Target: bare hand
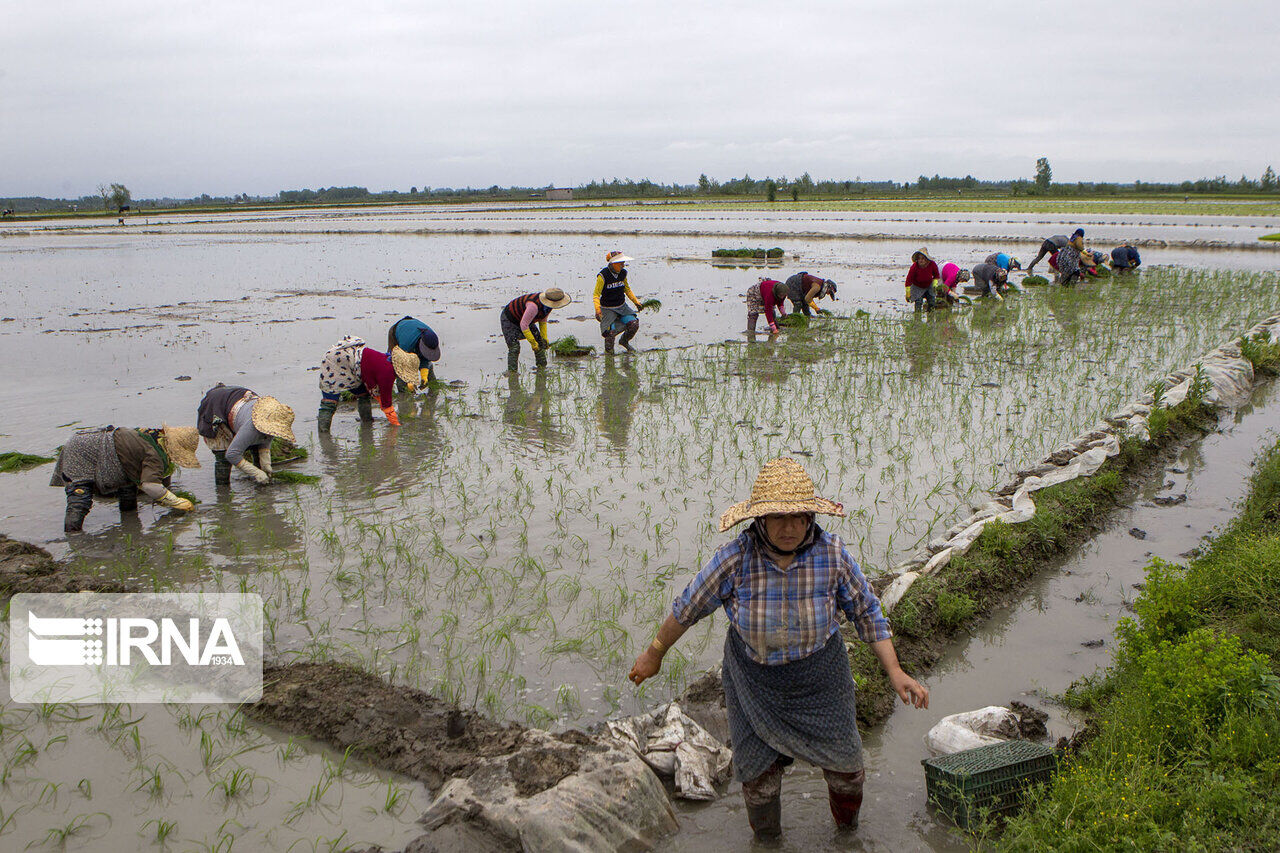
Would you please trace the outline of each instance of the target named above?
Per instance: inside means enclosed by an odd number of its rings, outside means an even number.
[[[661,666],[662,656],[649,645],[636,659],[628,676],[629,680],[638,685],[647,679],[657,674]]]
[[[928,709],[929,690],[900,669],[896,673],[890,674],[889,679],[892,687],[905,704],[910,704],[919,709]]]

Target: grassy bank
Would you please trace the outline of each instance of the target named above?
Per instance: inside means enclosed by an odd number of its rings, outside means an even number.
[[[1215,538],[1207,552],[1184,567],[1156,560],[1148,568],[1146,587],[1135,603],[1136,619],[1124,619],[1116,631],[1120,642],[1113,666],[1106,674],[1074,687],[1068,698],[1093,713],[1094,737],[1064,764],[1063,770],[1029,810],[1011,822],[997,845],[1004,850],[1103,849],[1272,850],[1280,833],[1280,800],[1273,795],[1280,778],[1280,522],[1280,445],[1277,441],[1257,462],[1249,494],[1237,519]]]
[[[1280,241],[1280,233],[1276,233],[1278,234],[1273,234],[1264,236],[1259,239],[1267,241]]]
[[[1026,580],[1094,535],[1112,511],[1130,501],[1138,483],[1168,448],[1212,427],[1215,421],[1211,408],[1192,395],[1174,408],[1155,410],[1150,421],[1151,440],[1144,442],[1132,437],[1121,441],[1119,454],[1108,460],[1093,474],[1035,492],[1036,515],[1028,521],[1014,526],[995,521],[986,527],[965,555],[953,558],[943,571],[915,582],[895,608],[891,618],[899,657],[908,672],[923,673],[936,663],[951,638],[979,618],[1020,595]],[[876,724],[888,716],[897,700],[868,646],[855,642],[849,655],[859,689],[859,716],[865,724]]]

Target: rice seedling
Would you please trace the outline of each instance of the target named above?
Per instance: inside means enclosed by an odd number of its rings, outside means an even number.
[[[49,457],[13,451],[0,453],[0,473],[6,473],[20,471],[46,464],[54,461],[54,457]]]
[[[272,481],[290,484],[315,484],[319,483],[321,478],[317,475],[306,474],[298,472],[286,471],[275,471],[272,475]]]

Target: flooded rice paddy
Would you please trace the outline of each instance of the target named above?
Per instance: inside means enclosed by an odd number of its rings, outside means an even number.
[[[185,518],[147,507],[124,525],[112,505],[96,505],[81,536],[61,534],[62,491],[48,488],[49,468],[4,475],[0,527],[82,567],[152,585],[259,592],[267,600],[267,643],[283,659],[342,659],[501,717],[548,726],[584,725],[666,699],[718,657],[723,618],[706,620],[668,658],[662,675],[638,691],[624,680],[628,666],[683,585],[724,537],[713,528],[722,508],[746,495],[762,461],[791,454],[809,466],[821,491],[843,501],[850,517],[832,525],[872,575],[887,569],[955,520],[994,486],[1140,392],[1151,379],[1182,366],[1278,308],[1273,254],[1143,250],[1151,270],[1069,291],[1035,288],[995,305],[914,318],[899,303],[905,260],[922,240],[776,239],[789,255],[782,267],[711,266],[711,249],[744,243],[719,236],[662,236],[664,214],[590,213],[630,234],[469,233],[493,216],[543,232],[561,229],[560,219],[465,209],[424,218],[398,211],[313,216],[193,217],[152,227],[45,229],[0,239],[0,355],[6,366],[0,448],[47,453],[82,425],[192,423],[201,394],[218,381],[249,386],[293,405],[309,459],[296,469],[321,476],[320,486],[256,486],[237,477],[228,491],[214,489],[211,457],[177,484],[202,500]],[[381,778],[321,750],[279,737],[228,712],[154,708],[48,712],[6,705],[2,717],[9,787],[0,788],[0,842],[42,842],[49,830],[85,818],[67,841],[132,847],[171,819],[193,848],[230,838],[246,849],[404,842],[428,795],[420,785]],[[440,378],[458,385],[398,401],[403,428],[360,424],[352,407],[340,408],[331,438],[315,435],[316,367],[322,351],[346,333],[381,347],[388,324],[410,313],[441,333]],[[558,361],[536,375],[527,349],[520,374],[507,377],[496,312],[513,295],[560,285],[578,301],[553,315],[552,333],[600,345],[588,298],[605,250],[616,247],[639,259],[630,265],[636,295],[662,299],[662,312],[643,315],[638,355]],[[780,278],[803,268],[840,282],[837,316],[772,339],[747,340],[742,293],[764,273]],[[969,266],[997,248],[1032,257],[1041,235],[1062,227],[1034,225],[1020,244],[940,245],[934,256]],[[876,829],[874,773],[864,840],[943,844],[921,815],[907,836]],[[883,753],[914,790],[918,742]],[[691,230],[750,230],[730,217],[698,213]],[[735,799],[687,817],[687,844],[715,808],[736,809]],[[146,770],[166,760],[164,797],[148,789]],[[80,755],[100,759],[102,779],[82,773]],[[948,709],[900,723],[914,729],[962,707]],[[596,227],[575,210],[565,230]],[[240,786],[230,798],[223,783],[240,769]],[[752,219],[760,234],[787,229]],[[1022,225],[1001,215],[998,234]]]

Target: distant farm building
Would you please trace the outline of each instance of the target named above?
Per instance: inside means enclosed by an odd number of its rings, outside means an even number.
[[[546,190],[545,195],[546,200],[573,200],[573,190],[570,188],[552,188]]]

